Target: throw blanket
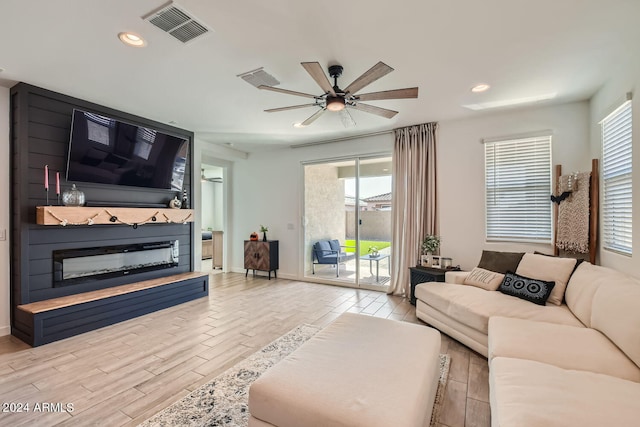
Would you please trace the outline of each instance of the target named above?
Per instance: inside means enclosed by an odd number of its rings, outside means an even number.
[[[559,204],[558,211],[558,218],[556,246],[560,249],[572,252],[585,253],[589,253],[589,212],[590,172],[578,172],[577,188],[570,196]],[[566,188],[567,181],[569,176],[560,176],[559,185],[559,189]]]

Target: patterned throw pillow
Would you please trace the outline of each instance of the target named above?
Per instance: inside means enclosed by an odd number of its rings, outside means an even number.
[[[505,294],[523,299],[539,305],[544,305],[549,297],[555,285],[555,282],[549,282],[541,280],[533,279],[515,274],[508,271],[497,290]]]
[[[476,267],[465,277],[463,284],[468,285],[479,287],[486,290],[491,291],[496,291],[501,283],[505,275],[503,274]]]

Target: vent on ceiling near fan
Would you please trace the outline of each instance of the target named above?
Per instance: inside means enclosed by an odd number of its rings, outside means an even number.
[[[256,87],[263,85],[270,86],[275,86],[281,83],[273,76],[263,70],[263,66],[257,69],[237,75],[248,83]]]
[[[195,20],[192,15],[183,8],[178,6],[171,1],[170,3],[142,17],[160,29],[168,33],[181,42],[186,43],[211,31],[203,24]]]

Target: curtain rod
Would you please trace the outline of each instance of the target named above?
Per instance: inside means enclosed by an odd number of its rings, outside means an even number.
[[[320,141],[306,143],[300,144],[292,145],[288,146],[293,149],[313,146],[326,144],[330,143],[339,142],[368,137],[383,135],[389,134],[393,134],[394,130],[390,130],[386,131],[382,131],[365,134],[343,137],[330,140]]]

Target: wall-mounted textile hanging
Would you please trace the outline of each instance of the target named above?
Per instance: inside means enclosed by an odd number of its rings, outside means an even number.
[[[593,159],[591,172],[577,172],[567,175],[562,175],[562,165],[556,165],[555,172],[555,184],[556,194],[551,196],[551,200],[555,202],[554,209],[555,227],[554,254],[559,255],[560,250],[581,254],[589,254],[589,261],[595,265],[598,224],[599,181],[598,159]]]

